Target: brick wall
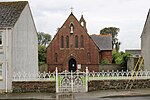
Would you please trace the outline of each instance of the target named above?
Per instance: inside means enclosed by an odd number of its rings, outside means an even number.
[[[88,91],[92,91],[103,90],[118,89],[125,89],[128,82],[128,80],[94,80],[96,81],[92,81],[88,82]],[[150,88],[150,84],[149,86],[150,82],[150,79],[139,79],[141,80],[136,80],[133,82],[133,86],[132,89],[145,88]],[[132,82],[131,80],[130,85]],[[129,87],[128,88],[129,90]]]
[[[71,14],[60,29],[59,29],[54,38],[51,42],[49,46],[47,47],[46,54],[47,58],[48,70],[52,72],[55,70],[55,67],[59,67],[58,70],[61,71],[68,70],[68,63],[71,58],[75,59],[77,63],[78,64],[90,66],[90,64],[94,65],[98,65],[100,63],[99,50],[98,48],[91,38],[85,30],[79,23],[75,16]],[[70,34],[70,23],[73,23],[74,27],[74,33]],[[78,36],[78,48],[75,48],[75,37]],[[64,38],[64,48],[61,48],[61,39],[62,35]],[[69,48],[66,48],[66,39],[67,35],[69,38]],[[80,45],[81,40],[80,39],[82,35],[84,39],[84,47],[81,47],[81,43]],[[99,71],[98,70],[98,66],[92,66],[96,68],[89,67],[91,68],[91,70]],[[53,56],[57,53],[58,55],[58,60],[56,63],[55,59],[55,56]],[[88,56],[88,52],[90,52],[90,56],[91,60],[89,63]],[[105,53],[104,55],[106,55]]]
[[[55,93],[56,92],[55,85],[57,83],[50,81],[15,81],[17,82],[12,82],[12,86],[13,92],[16,92],[14,93],[19,92],[19,93],[22,92],[44,92]]]
[[[101,61],[102,59],[106,59],[110,62],[108,63],[112,63],[112,51],[110,50],[104,50],[106,51],[101,51]]]

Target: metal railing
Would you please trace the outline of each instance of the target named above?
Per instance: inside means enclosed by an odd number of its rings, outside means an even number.
[[[55,81],[55,72],[51,73],[52,72],[46,73],[47,72],[42,73],[38,72],[40,73],[30,72],[14,72],[13,75],[13,81]]]
[[[93,72],[95,71],[91,72],[88,72],[87,75],[88,81],[93,80],[122,80],[120,79],[126,80],[130,79],[134,77],[136,79],[150,79],[150,71],[145,70],[144,72],[143,70],[137,71],[132,71],[134,70],[128,71],[129,70],[125,71],[115,71],[113,70],[111,71],[107,70],[109,71]],[[28,72],[14,72],[13,75],[13,81],[56,81],[56,74],[55,72],[51,72],[45,73],[47,72],[42,73],[38,72],[40,73]]]
[[[146,71],[139,70],[141,71],[132,71],[134,70],[128,71],[129,70],[125,71],[112,71],[114,70],[110,71],[109,70],[107,71],[96,72],[92,71],[94,72],[89,72],[88,76],[89,80],[126,80],[130,79],[134,77],[136,79],[150,79],[150,71],[144,70]]]

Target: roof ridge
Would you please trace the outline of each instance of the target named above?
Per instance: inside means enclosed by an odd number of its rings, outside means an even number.
[[[112,34],[91,34],[93,35],[89,35],[92,36],[112,36]]]

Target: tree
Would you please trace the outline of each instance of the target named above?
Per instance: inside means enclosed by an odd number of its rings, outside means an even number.
[[[43,32],[38,32],[38,61],[39,65],[46,64],[46,45],[47,47],[49,43],[51,40],[51,35],[47,34],[46,34]]]
[[[46,62],[46,47],[42,45],[38,45],[38,61],[39,65],[45,64]]]
[[[46,34],[43,32],[38,32],[38,45],[40,45],[47,46],[51,40],[51,36],[52,35]]]
[[[104,28],[101,30],[100,29],[100,34],[111,34],[112,36],[112,49],[116,49],[114,50],[119,51],[120,46],[121,44],[118,39],[117,37],[118,35],[118,31],[119,33],[120,29],[115,27],[109,27],[107,28],[108,27]]]
[[[121,44],[122,43],[117,41],[115,44],[115,48],[116,52],[119,52],[120,46]]]

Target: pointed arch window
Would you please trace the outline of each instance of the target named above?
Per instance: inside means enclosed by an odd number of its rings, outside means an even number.
[[[81,48],[84,48],[84,39],[83,35],[81,35],[80,40],[80,44]]]
[[[66,36],[66,48],[69,48],[69,36]]]
[[[75,39],[75,48],[78,48],[78,36],[76,34]]]
[[[91,55],[89,51],[87,54],[88,59],[88,63],[92,62],[91,61]]]
[[[58,56],[56,52],[54,55],[54,62],[57,63],[58,61]]]
[[[64,38],[65,37],[61,36],[61,48],[64,48]]]

